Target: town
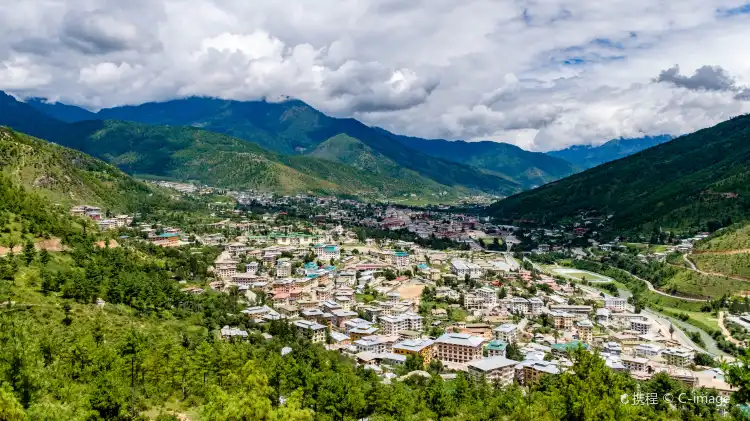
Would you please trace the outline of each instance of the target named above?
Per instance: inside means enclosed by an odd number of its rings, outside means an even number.
[[[733,392],[711,356],[668,318],[644,309],[620,291],[598,287],[612,280],[601,274],[542,262],[553,253],[575,257],[595,253],[615,253],[620,245],[595,241],[596,220],[583,219],[566,230],[550,231],[493,224],[488,218],[453,212],[448,208],[414,209],[328,197],[297,196],[285,197],[247,192],[221,191],[181,184],[162,186],[176,189],[176,195],[198,195],[213,198],[218,194],[230,201],[205,201],[215,221],[195,229],[140,220],[139,215],[109,215],[93,205],[71,208],[71,215],[93,219],[102,230],[118,231],[118,242],[140,241],[163,247],[212,247],[217,253],[204,284],[185,283],[184,291],[200,295],[208,290],[239,296],[246,304],[242,326],[224,326],[216,335],[227,341],[243,340],[269,322],[285,322],[311,342],[343,354],[387,381],[416,372],[426,375],[433,372],[449,379],[462,372],[502,387],[515,383],[525,387],[539,381],[543,376],[560,374],[572,366],[570,354],[578,350],[595,353],[613,370],[628,373],[635,379],[646,380],[662,372],[692,388],[708,387],[727,397]],[[683,251],[706,236],[699,235],[653,253],[638,254],[639,260],[664,260],[668,253]]]

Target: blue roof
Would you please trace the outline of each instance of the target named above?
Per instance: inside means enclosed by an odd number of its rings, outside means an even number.
[[[313,269],[318,267],[318,265],[314,262],[307,262],[309,263],[305,263],[304,267],[307,269]]]
[[[176,237],[180,235],[177,233],[163,233],[158,235],[158,236],[164,238]]]
[[[418,266],[419,269],[427,269],[429,266],[425,263],[420,263]]]
[[[401,252],[394,252],[395,256],[404,257],[408,256],[408,254],[409,253],[405,252],[399,251]]]

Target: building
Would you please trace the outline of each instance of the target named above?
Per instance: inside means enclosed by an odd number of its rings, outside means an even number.
[[[292,272],[292,265],[290,261],[286,259],[279,259],[276,264],[276,277],[281,278],[287,278],[291,276]]]
[[[640,334],[644,335],[648,334],[651,328],[651,323],[647,319],[643,318],[637,319],[631,319],[630,324],[631,330],[638,332]]]
[[[392,351],[392,346],[398,339],[398,337],[394,335],[389,336],[381,335],[370,336],[361,338],[353,342],[358,352],[388,353]]]
[[[340,259],[340,248],[336,245],[316,244],[313,248],[314,254],[319,258],[324,260],[328,260],[332,259],[336,260]]]
[[[415,313],[408,312],[401,315],[395,316],[383,316],[379,317],[378,321],[382,330],[383,334],[389,335],[396,334],[400,331],[406,330],[417,331],[422,331],[423,327],[423,318]]]
[[[533,316],[541,314],[542,310],[544,307],[544,303],[540,298],[536,297],[533,297],[528,300],[529,305],[528,309],[528,313]]]
[[[409,267],[410,262],[409,253],[402,251],[397,251],[392,253],[391,259],[391,263],[398,268],[401,269]]]
[[[479,378],[484,377],[487,381],[496,382],[503,387],[510,386],[513,382],[515,375],[515,367],[519,362],[505,358],[504,356],[494,356],[469,362],[467,366],[469,375],[471,375]]]
[[[563,358],[567,357],[572,352],[573,352],[579,348],[588,349],[588,345],[580,341],[570,341],[572,342],[553,344],[551,346],[551,350],[553,355],[559,358]]]
[[[588,315],[593,312],[593,307],[588,305],[578,305],[558,304],[550,305],[549,307],[551,311],[565,312],[573,314],[579,319],[583,319],[588,318]]]
[[[392,347],[392,352],[396,354],[405,355],[421,355],[425,365],[429,364],[433,357],[434,349],[434,341],[430,339],[411,339],[396,343]]]
[[[663,351],[662,354],[668,365],[680,367],[685,367],[689,365],[693,362],[694,358],[694,352],[688,349],[679,347],[669,348]]]
[[[537,383],[543,376],[552,374],[555,375],[561,372],[557,364],[551,361],[537,360],[526,360],[516,365],[514,369],[516,378],[521,385],[529,385]]]
[[[514,324],[507,323],[499,326],[493,329],[494,335],[495,333],[495,338],[501,340],[506,343],[516,343],[518,334],[518,326]]]
[[[224,326],[220,331],[220,335],[222,339],[232,340],[237,339],[244,339],[248,337],[248,333],[247,331],[235,328],[231,328],[228,326]]]
[[[622,312],[626,311],[627,300],[625,298],[615,297],[607,297],[605,300],[605,308],[611,311],[616,312]]]
[[[576,317],[574,314],[562,311],[552,311],[551,315],[553,319],[554,327],[557,329],[563,329],[565,330],[572,329],[574,321]]]
[[[475,295],[481,299],[485,303],[493,307],[497,302],[498,298],[497,293],[494,289],[487,287],[481,287],[474,291]]]
[[[645,372],[647,369],[647,365],[649,361],[647,358],[639,357],[634,357],[622,355],[620,358],[625,368],[629,371]]]
[[[435,357],[443,362],[456,363],[465,363],[482,358],[482,345],[485,338],[458,333],[446,333],[435,340],[435,344],[436,350]]]
[[[488,357],[495,357],[499,356],[504,357],[506,356],[506,349],[509,343],[496,339],[491,341],[486,345],[485,349]]]
[[[306,320],[298,320],[293,323],[297,329],[310,339],[314,343],[324,343],[326,340],[326,334],[327,328],[323,325],[312,321]]]
[[[600,324],[605,324],[609,323],[611,315],[611,311],[605,308],[599,308],[596,312],[596,322]]]
[[[588,320],[582,320],[575,323],[578,331],[578,336],[580,340],[584,342],[589,344],[593,343],[593,324]]]
[[[527,314],[529,310],[529,302],[525,298],[519,297],[514,297],[510,300],[511,302],[511,312],[515,314]]]
[[[655,344],[640,344],[634,347],[634,353],[636,357],[653,358],[657,356],[662,352],[662,348]]]
[[[477,279],[481,277],[483,272],[481,267],[474,263],[466,261],[462,259],[451,259],[451,269],[452,273],[456,275],[460,279],[464,279],[468,275],[472,279]]]
[[[214,264],[215,271],[219,277],[223,280],[227,281],[231,279],[237,272],[237,266],[238,262],[236,259],[232,258],[229,252],[225,251],[220,254],[215,261]]]

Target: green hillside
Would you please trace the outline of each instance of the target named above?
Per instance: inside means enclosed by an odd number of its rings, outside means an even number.
[[[488,211],[497,218],[508,221],[529,220],[552,223],[575,217],[584,212],[612,215],[607,228],[623,231],[649,231],[659,228],[687,231],[710,230],[736,222],[747,220],[750,212],[750,116],[741,116],[720,124],[654,147],[622,159],[602,165],[531,191],[516,195],[496,203]]]
[[[455,199],[469,190],[440,185],[417,176],[405,178],[397,174],[377,173],[336,162],[305,156],[284,156],[267,151],[252,143],[202,129],[187,127],[157,126],[117,121],[87,121],[74,124],[65,138],[58,138],[59,142],[103,159],[129,173],[193,181],[218,186],[290,193],[309,192],[313,193],[354,195],[372,199],[383,199],[416,193],[433,201],[441,200],[439,194],[444,191],[451,192],[444,200]]]
[[[367,126],[357,120],[335,118],[327,116],[299,100],[290,100],[278,102],[256,101],[233,101],[210,98],[192,97],[159,103],[150,103],[105,109],[96,114],[97,118],[132,121],[149,124],[180,126],[191,126],[225,134],[258,144],[265,148],[284,154],[302,154],[310,152],[329,139],[341,134],[357,139],[368,147],[402,167],[439,184],[466,188],[501,195],[507,195],[520,191],[520,186],[507,178],[493,174],[489,174],[468,165],[436,157],[407,147],[381,130]]]
[[[154,191],[143,183],[137,181],[116,168],[85,154],[13,131],[0,126],[0,172],[10,180],[35,192],[52,203],[59,204],[66,208],[72,205],[81,204],[98,205],[114,211],[131,211],[137,208],[139,203],[147,201]]]
[[[750,281],[750,224],[743,225],[738,224],[716,232],[709,238],[698,243],[693,252],[689,257],[700,271],[726,275]],[[743,289],[750,290],[750,283],[743,284]]]
[[[439,139],[426,139],[397,135],[383,130],[387,135],[408,147],[439,158],[472,166],[493,174],[512,180],[520,184],[525,188],[530,188],[562,178],[578,171],[571,163],[559,158],[542,153],[530,152],[506,143],[485,141],[478,142],[450,141]]]

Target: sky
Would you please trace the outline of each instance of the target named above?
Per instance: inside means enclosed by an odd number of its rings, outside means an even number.
[[[750,33],[750,3],[728,0],[407,0],[128,0],[0,0],[0,89],[19,97],[40,97],[93,109],[200,95],[240,100],[297,98],[330,115],[353,118],[402,134],[432,138],[503,141],[536,151],[557,150],[576,144],[600,144],[614,138],[688,133],[750,111],[750,56],[745,52]]]

